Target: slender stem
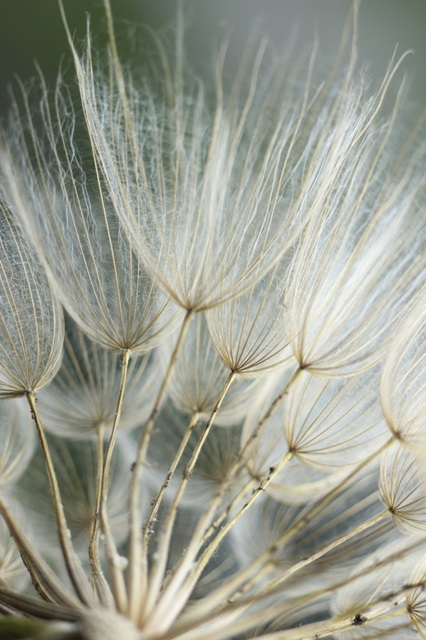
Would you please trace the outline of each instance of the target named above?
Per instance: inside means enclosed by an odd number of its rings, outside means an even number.
[[[265,490],[275,477],[292,458],[293,454],[289,451],[275,467],[271,467],[268,473],[253,491],[249,499],[241,508],[226,524],[218,533],[205,550],[197,562],[196,569],[193,573],[192,580],[193,585],[197,581],[205,567],[215,552],[217,548],[238,520],[252,505]]]
[[[229,470],[223,485],[223,491],[225,491],[245,463],[245,457],[250,447],[259,437],[263,429],[269,420],[278,408],[282,400],[289,392],[291,388],[302,372],[302,369],[297,368],[276,397],[275,397],[265,414],[261,417],[250,435],[244,443],[235,459],[233,464]],[[226,517],[225,513],[219,517],[223,518]],[[218,493],[222,490],[221,488]]]
[[[76,593],[81,601],[86,604],[92,605],[96,605],[96,598],[91,590],[85,573],[82,567],[79,559],[73,547],[70,533],[65,516],[57,478],[48,444],[40,418],[34,393],[29,390],[26,395],[37,430],[41,445],[51,489],[59,539],[67,571]]]
[[[357,474],[370,463],[392,443],[395,438],[390,438],[385,444],[364,460],[354,469],[340,482],[324,496],[308,511],[300,519],[295,521],[273,545],[269,547],[258,557],[251,564],[247,566],[208,596],[209,606],[212,608],[219,605],[236,597],[237,593],[243,593],[246,589],[240,588],[250,580],[255,580],[263,566],[273,563],[273,556],[278,547],[282,548],[284,544],[314,518],[348,483]]]
[[[99,558],[99,529],[98,506],[95,507],[95,515],[92,528],[92,532],[89,547],[89,556],[92,584],[96,591],[103,606],[111,606],[113,602],[113,597],[108,583],[104,575]],[[100,423],[97,430],[97,467],[96,490],[96,505],[101,504],[101,489],[103,470],[104,457],[103,448],[104,425]]]
[[[182,480],[169,511],[165,522],[162,528],[149,585],[145,610],[145,615],[149,615],[158,595],[160,591],[169,553],[170,542],[174,524],[182,498],[199,456],[214,423],[215,418],[230,387],[236,376],[236,373],[231,371],[217,400],[214,408],[204,428],[202,433],[189,461],[184,470]],[[185,554],[185,558],[190,551],[189,548]]]
[[[249,448],[259,436],[270,418],[273,416],[282,401],[289,393],[291,388],[302,373],[303,369],[297,368],[281,390],[271,403],[266,413],[262,415],[253,431],[244,443],[235,461],[233,472],[234,475],[238,472],[240,464],[244,462],[244,458]]]
[[[225,492],[241,468],[244,463],[244,458],[249,448],[258,437],[270,417],[274,414],[283,398],[288,394],[290,389],[302,371],[299,367],[294,372],[283,388],[273,401],[266,412],[261,418],[239,452],[233,464],[229,470],[223,484],[219,490],[217,496],[217,501],[220,502]],[[244,488],[236,495],[206,532],[203,542],[206,542],[214,532],[220,526],[221,522],[227,518],[237,500],[248,490],[254,485],[254,481],[250,480]],[[268,485],[284,463],[288,463],[287,453],[277,467],[270,470],[269,474],[271,477],[266,479]]]
[[[347,630],[354,629],[361,625],[368,628],[369,623],[374,623],[384,620],[388,620],[406,614],[408,610],[404,604],[395,609],[395,604],[391,602],[387,602],[384,606],[379,608],[375,611],[368,611],[365,616],[361,613],[357,613],[342,617],[334,617],[320,622],[316,622],[292,629],[281,631],[263,634],[259,636],[252,636],[253,640],[319,640],[331,636],[335,636]],[[397,629],[404,629],[411,628],[408,622],[402,625]]]
[[[313,637],[320,639],[354,626],[362,625],[366,625],[382,620],[386,620],[403,615],[408,613],[406,598],[407,593],[419,589],[423,591],[425,587],[425,579],[414,582],[405,584],[393,591],[380,592],[375,598],[371,598],[365,606],[340,618],[333,618],[319,622],[302,626],[297,629],[298,633],[292,633],[287,636],[282,633],[260,636],[269,640],[312,640]]]
[[[127,609],[127,595],[123,573],[120,563],[116,561],[119,556],[110,530],[107,512],[107,501],[109,480],[112,457],[115,445],[122,410],[130,356],[130,349],[124,349],[121,355],[121,377],[116,410],[109,440],[100,473],[100,483],[97,489],[95,515],[90,546],[95,562],[98,555],[99,538],[101,526],[105,537],[107,556],[112,583],[113,594],[118,611],[123,612]],[[105,579],[101,570],[101,574],[95,573],[100,579],[99,585],[104,598],[110,600]]]
[[[161,502],[182,456],[190,438],[192,433],[198,422],[200,413],[196,411],[192,416],[191,419],[174,458],[167,472],[166,477],[156,497],[152,503],[152,507],[144,528],[145,530],[143,540],[145,554],[147,554],[149,538],[154,523],[156,519]]]
[[[212,499],[208,507],[199,521],[188,548],[168,585],[164,590],[161,598],[151,616],[150,620],[146,622],[150,629],[155,629],[159,626],[165,629],[171,624],[171,618],[180,612],[191,592],[189,586],[182,586],[189,574],[191,574],[192,564],[202,544],[204,537],[211,527],[213,518],[225,494],[244,463],[244,458],[250,446],[258,436],[270,417],[276,410],[280,403],[300,374],[301,369],[297,368],[294,372],[281,391],[271,404],[267,412],[262,417],[244,444],[229,471],[225,479]]]
[[[56,620],[72,622],[77,621],[80,617],[81,613],[72,608],[44,602],[24,595],[15,593],[6,588],[0,588],[0,599],[1,603],[11,607],[15,610],[21,613],[29,616],[33,616],[39,619]]]
[[[162,640],[170,640],[182,637],[189,640],[193,631],[197,630],[199,637],[203,637],[204,629],[209,628],[209,640],[223,640],[229,637],[231,632],[229,620],[238,612],[245,614],[232,623],[232,635],[242,634],[261,625],[267,624],[277,616],[283,616],[283,606],[280,597],[275,605],[263,607],[259,611],[259,606],[265,598],[270,598],[273,593],[267,586],[259,592],[250,594],[246,599],[226,603],[223,607],[214,609],[203,599],[182,616],[171,634],[165,634]],[[313,591],[306,591],[301,595],[286,599],[287,610],[293,611],[298,608],[303,607],[333,592],[371,574],[381,567],[388,566],[424,544],[425,538],[419,538],[413,543],[369,565],[331,584],[324,585]],[[253,613],[243,613],[252,604],[258,605]],[[211,632],[213,625],[219,628],[216,634]],[[386,597],[393,598],[394,594],[390,594]],[[221,627],[224,632],[220,633]],[[218,621],[222,621],[222,625]]]
[[[5,604],[0,604],[0,615],[3,616],[15,616],[20,611],[17,609],[12,607]]]
[[[256,487],[256,481],[253,477],[249,481],[243,488],[230,502],[225,509],[215,521],[205,535],[203,542],[206,542],[219,527],[223,521],[228,517],[235,505],[243,499],[247,492],[251,490],[251,496],[243,505],[240,509],[226,524],[220,531],[219,536],[215,537],[213,541],[216,546],[222,541],[224,537],[242,515],[250,508],[253,503],[268,487],[275,477],[294,456],[289,450],[281,459],[277,465],[269,468],[268,472],[261,481],[257,480],[259,483]]]
[[[389,447],[394,442],[395,438],[392,436],[388,441],[367,457],[359,464],[334,487],[328,492],[307,512],[300,519],[295,521],[292,525],[279,540],[277,543],[283,545],[315,517],[358,473],[366,467]]]
[[[385,518],[389,516],[389,511],[385,510],[352,530],[333,541],[310,556],[292,565],[288,570],[284,572],[277,578],[268,584],[268,589],[273,589],[285,581],[300,570],[319,559],[331,551],[335,549],[359,534],[377,524]],[[276,543],[279,546],[281,542],[277,541],[272,547],[267,548],[263,554],[258,558],[262,565],[266,559],[271,561],[273,554]],[[244,591],[247,591],[258,582],[257,574],[251,582],[245,585]],[[230,602],[234,601],[243,591],[235,594]]]
[[[77,609],[83,608],[80,601],[64,587],[42,557],[37,552],[29,542],[18,524],[12,515],[6,503],[0,498],[0,514],[3,518],[15,542],[36,589],[40,594],[44,593],[49,600]]]
[[[137,623],[139,616],[139,607],[144,598],[147,585],[147,563],[142,554],[142,536],[141,525],[142,521],[141,504],[141,485],[143,468],[149,444],[154,428],[157,415],[168,385],[169,380],[185,338],[192,316],[192,310],[187,310],[175,347],[170,359],[169,364],[153,408],[149,417],[139,444],[136,459],[134,464],[132,482],[130,492],[129,521],[129,542],[128,605],[128,616]]]
[[[127,566],[127,561],[123,563],[123,559],[119,554],[107,520],[103,512],[101,515],[101,525],[105,538],[105,544],[109,570],[111,576],[114,599],[116,604],[117,610],[121,612],[127,607],[127,597],[126,586],[123,573],[124,570]]]
[[[355,612],[342,616],[338,616],[297,627],[256,635],[250,634],[251,640],[320,640],[330,636],[337,637],[344,631],[352,629],[354,631],[359,625],[368,628],[369,623],[376,623],[382,620],[387,620],[407,614],[407,607],[401,602],[397,603],[401,606],[396,608],[394,603],[385,601],[384,605],[372,611],[370,609],[364,613]],[[227,640],[230,636],[237,637],[249,629],[258,628],[262,623],[258,612],[248,616],[243,616],[235,621],[225,616],[207,624],[201,624],[194,629],[190,629],[186,632],[172,635],[174,640],[196,640],[206,637],[210,640]],[[411,628],[408,621],[396,627],[392,626],[392,631]],[[279,616],[279,607],[272,607],[270,611],[272,619],[274,613]],[[366,638],[385,637],[384,635],[361,635]],[[163,640],[169,640],[166,634]]]
[[[251,477],[240,490],[236,493],[232,499],[230,499],[225,508],[212,524],[206,532],[203,539],[203,544],[207,542],[218,529],[223,521],[226,520],[229,515],[237,504],[239,504],[250,491],[253,493],[257,491],[256,482],[257,482],[255,478]]]

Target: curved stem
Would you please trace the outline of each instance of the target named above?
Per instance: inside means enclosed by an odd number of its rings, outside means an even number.
[[[59,540],[68,574],[78,597],[84,603],[92,606],[96,604],[96,599],[88,583],[87,577],[82,567],[79,559],[73,547],[65,516],[58,483],[48,444],[40,418],[38,411],[34,392],[28,391],[26,395],[37,430],[45,462],[51,490]]]
[[[12,515],[6,503],[0,498],[0,514],[3,518],[9,530],[10,534],[14,540],[37,591],[43,598],[79,610],[82,606],[80,601],[65,588],[43,559],[28,541],[20,527]]]

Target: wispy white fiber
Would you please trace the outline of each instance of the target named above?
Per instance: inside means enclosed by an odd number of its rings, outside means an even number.
[[[18,396],[45,386],[54,376],[60,364],[64,334],[62,309],[52,291],[38,258],[30,247],[21,227],[13,217],[14,210],[9,206],[5,196],[0,196],[0,396],[4,398]]]

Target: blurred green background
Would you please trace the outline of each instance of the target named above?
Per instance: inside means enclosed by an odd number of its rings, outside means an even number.
[[[213,43],[218,41],[224,26],[233,26],[233,49],[237,52],[255,24],[261,24],[261,28],[277,43],[284,44],[298,26],[298,47],[305,52],[316,33],[320,43],[320,55],[330,60],[337,49],[345,19],[353,0],[185,0],[189,21],[187,44],[189,55],[196,60],[209,60]],[[16,74],[25,81],[35,75],[35,60],[39,64],[49,82],[53,82],[61,60],[69,61],[69,53],[56,0],[0,0],[0,113],[6,113],[9,101],[7,89]],[[411,100],[418,106],[426,105],[426,0],[363,0],[360,13],[359,56],[361,62],[370,64],[372,76],[381,77],[397,45],[399,55],[409,48],[415,52],[404,61],[403,69],[410,80]],[[176,0],[111,0],[113,11],[119,26],[121,57],[130,56],[132,34],[141,39],[142,52],[144,33],[135,25],[148,24],[160,29],[171,22],[176,10]],[[91,13],[93,32],[103,33],[103,9],[101,0],[63,0],[69,23],[73,32],[83,38],[87,13]],[[133,65],[143,64],[143,52]]]

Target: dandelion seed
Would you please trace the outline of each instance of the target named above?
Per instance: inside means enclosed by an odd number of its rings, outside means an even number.
[[[321,184],[311,208],[309,221],[296,249],[289,275],[285,303],[287,329],[295,356],[301,366],[319,375],[344,376],[362,372],[380,360],[407,303],[420,290],[425,278],[424,249],[425,241],[421,199],[421,183],[418,179],[416,166],[422,150],[417,150],[397,176],[392,168],[384,146],[391,143],[392,121],[384,127],[377,126],[365,127],[361,124],[368,114],[354,111],[360,97],[340,103],[341,95],[325,126],[331,126],[335,116],[343,126],[330,141],[332,148],[324,148],[327,158],[337,156],[329,175],[330,183]],[[349,112],[342,118],[341,111],[347,108]]]
[[[381,468],[381,492],[382,498],[397,525],[409,531],[423,533],[426,522],[426,494],[420,466],[418,461],[411,452],[405,449],[396,442],[383,456]]]
[[[83,59],[73,50],[85,119],[108,196],[139,258],[160,285],[183,309],[202,311],[233,297],[254,283],[270,270],[291,245],[299,230],[292,183],[298,162],[302,161],[305,152],[299,142],[308,100],[307,95],[298,103],[269,104],[268,95],[275,95],[284,82],[283,74],[265,74],[266,80],[263,86],[261,70],[268,65],[263,42],[253,57],[246,90],[237,77],[234,91],[226,103],[222,76],[225,52],[223,46],[216,63],[215,76],[216,106],[212,115],[202,84],[181,76],[184,63],[181,43],[175,67],[170,65],[164,45],[157,37],[158,56],[162,63],[157,71],[164,79],[164,95],[159,97],[152,90],[149,78],[142,78],[141,90],[127,79],[112,51],[108,77],[94,67],[90,48]],[[274,119],[264,120],[259,114],[271,110],[274,114]]]
[[[88,173],[92,169],[96,173],[96,159],[92,159],[95,167],[85,167],[77,155],[73,138],[74,128],[58,86],[53,114],[50,106],[46,88],[41,104],[42,113],[48,145],[43,154],[39,151],[45,146],[38,138],[32,122],[25,128],[23,118],[30,118],[29,112],[17,113],[13,141],[11,135],[10,149],[2,161],[15,215],[29,233],[35,250],[41,257],[55,291],[68,312],[84,332],[93,340],[105,348],[116,351],[146,351],[158,344],[162,331],[169,330],[171,316],[168,312],[166,299],[147,275],[125,238],[114,213],[105,199],[100,182],[93,195],[88,185]],[[48,160],[51,153],[55,163]],[[60,120],[66,115],[67,123]],[[55,146],[59,135],[60,145]],[[24,110],[30,108],[24,103]]]
[[[86,438],[95,440],[100,430],[105,436],[109,436],[114,421],[121,374],[121,364],[115,353],[106,350],[91,341],[67,317],[64,356],[60,370],[52,382],[39,396],[39,405],[47,430],[61,437],[67,437],[78,440]],[[120,430],[133,429],[143,424],[151,411],[160,383],[158,374],[159,358],[149,353],[132,359],[129,364],[129,380],[120,420]]]
[[[27,392],[42,388],[53,378],[60,364],[64,334],[62,310],[53,293],[39,261],[32,251],[25,238],[21,227],[13,218],[12,212],[3,196],[0,201],[0,267],[1,271],[0,286],[0,318],[1,322],[0,371],[0,396],[4,398],[23,395]]]
[[[207,315],[210,334],[220,357],[229,369],[245,377],[262,377],[287,366],[291,356],[282,320],[282,301],[284,296],[285,274],[285,267],[280,265],[246,292],[235,299],[225,303],[210,311]]]
[[[219,357],[209,334],[206,319],[203,314],[198,314],[192,321],[171,378],[169,392],[176,407],[180,410],[190,414],[196,411],[200,414],[200,418],[208,419],[215,406],[216,402],[229,374],[229,366],[225,365]],[[248,382],[238,377],[227,393],[222,403],[220,412],[216,419],[216,424],[225,425],[233,425],[242,419],[257,392],[259,385],[254,382]]]
[[[426,413],[425,397],[426,379],[426,357],[425,348],[426,314],[424,300],[424,292],[420,292],[417,304],[402,325],[385,362],[381,384],[381,396],[382,408],[391,432],[408,446],[412,446],[418,455],[424,444],[423,424]]]

